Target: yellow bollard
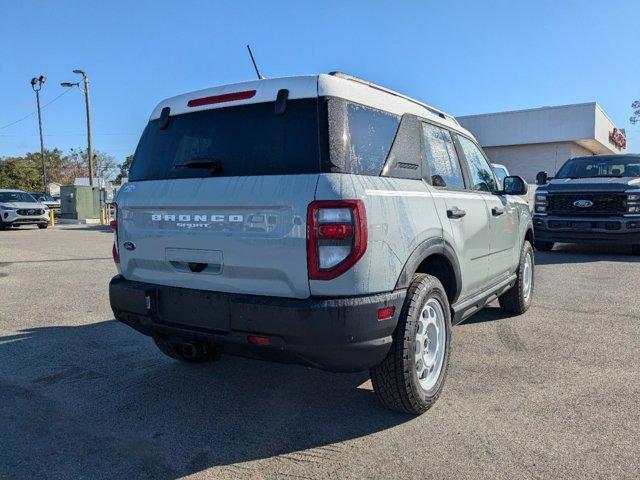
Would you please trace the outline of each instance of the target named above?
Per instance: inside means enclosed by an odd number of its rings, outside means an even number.
[[[55,226],[55,219],[54,210],[50,208],[49,213],[50,226],[53,227]]]
[[[106,225],[106,212],[104,207],[100,209],[100,219],[101,225]]]

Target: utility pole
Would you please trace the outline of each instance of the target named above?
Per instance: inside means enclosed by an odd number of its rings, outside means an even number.
[[[44,156],[44,150],[43,135],[41,113],[40,98],[39,93],[42,87],[46,80],[46,76],[40,75],[39,77],[35,77],[31,79],[31,85],[36,95],[37,110],[38,118],[40,145],[41,160],[43,180],[43,192],[47,192],[47,183],[46,168]]]
[[[92,140],[91,117],[90,99],[89,90],[89,78],[85,71],[80,69],[76,69],[72,72],[83,76],[83,87],[82,89],[85,97],[87,132],[87,154],[89,174],[89,185],[93,188],[93,157]],[[80,88],[79,82],[72,83],[70,82],[63,82],[60,86],[67,87],[71,87],[76,86]]]

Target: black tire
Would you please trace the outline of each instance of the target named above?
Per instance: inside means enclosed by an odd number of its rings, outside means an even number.
[[[535,284],[535,259],[533,249],[529,241],[525,241],[522,247],[517,273],[517,278],[515,286],[499,297],[499,303],[501,308],[504,312],[519,315],[525,313],[529,308],[532,301]],[[529,296],[525,299],[525,286],[523,277],[525,273],[525,260],[527,255],[530,255],[531,261],[531,286]]]
[[[46,229],[48,226],[49,225],[45,223],[43,224],[39,224],[37,225],[39,229]]]
[[[632,255],[640,255],[640,244],[634,244],[636,245],[632,245]]]
[[[11,228],[11,224],[10,223],[6,223],[2,221],[0,221],[0,231],[4,230],[8,230]]]
[[[535,242],[535,246],[537,250],[545,252],[548,252],[552,250],[554,246],[554,242],[548,241],[540,241],[536,240]]]
[[[200,363],[212,361],[217,359],[219,355],[218,349],[213,344],[202,342],[184,342],[180,343],[171,341],[164,337],[158,336],[154,336],[154,341],[159,350],[170,358],[183,362],[192,363]]]
[[[426,411],[435,403],[443,388],[446,376],[450,354],[451,322],[451,312],[447,296],[441,283],[437,278],[423,274],[416,274],[408,290],[394,334],[391,348],[386,358],[378,365],[370,369],[371,380],[376,394],[380,402],[386,407],[393,410],[411,414],[420,414]],[[420,383],[416,366],[416,337],[419,325],[418,320],[427,302],[432,299],[436,299],[442,310],[444,321],[444,354],[439,374],[433,386],[427,391]]]

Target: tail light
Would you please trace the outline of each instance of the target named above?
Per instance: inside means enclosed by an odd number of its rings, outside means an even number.
[[[114,233],[114,241],[112,249],[112,253],[113,259],[116,264],[120,264],[120,259],[118,241],[118,235],[117,212],[117,205],[115,205],[115,213],[114,215],[115,219],[111,221],[109,225],[111,229]]]
[[[365,207],[361,200],[338,200],[336,201],[314,201],[308,206],[307,231],[307,254],[309,279],[316,280],[330,280],[336,278],[354,265],[365,253],[367,246],[367,223]]]

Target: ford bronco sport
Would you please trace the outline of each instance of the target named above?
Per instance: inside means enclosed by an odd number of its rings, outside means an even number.
[[[255,81],[208,89],[174,97],[160,103],[153,112],[135,153],[128,183],[118,192],[113,253],[120,274],[110,281],[110,302],[116,319],[153,338],[162,353],[188,363],[214,359],[219,352],[297,363],[334,371],[370,370],[373,386],[381,402],[389,408],[416,414],[432,406],[442,389],[450,355],[451,328],[498,297],[502,309],[515,315],[525,312],[531,303],[534,281],[533,229],[528,204],[518,196],[526,193],[526,185],[520,177],[506,177],[502,190],[478,143],[452,116],[402,95],[348,75],[335,73]]]
[[[640,255],[640,154],[627,154],[625,155],[599,155],[569,159],[560,169],[554,179],[548,178],[546,172],[538,173],[536,181],[540,186],[535,193],[534,214],[535,243],[538,250],[551,251],[555,242],[572,243],[604,243],[614,245],[630,245],[634,254]]]

